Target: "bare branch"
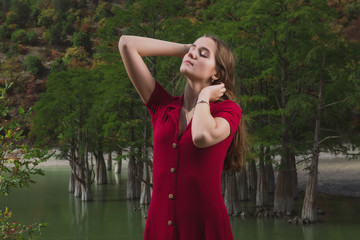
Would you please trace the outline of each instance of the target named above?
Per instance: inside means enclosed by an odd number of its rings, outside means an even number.
[[[341,138],[339,137],[341,136],[329,136],[327,137],[326,137],[320,141],[319,142],[318,144],[320,145],[321,143],[329,139]]]
[[[321,107],[320,110],[321,110],[328,107],[332,106],[345,101],[346,100],[341,100],[343,101],[339,101],[328,104]]]

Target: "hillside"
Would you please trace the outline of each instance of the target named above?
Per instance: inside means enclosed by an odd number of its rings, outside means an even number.
[[[63,70],[68,68],[79,67],[91,68],[93,61],[93,57],[96,52],[98,40],[96,34],[101,22],[107,17],[110,17],[112,8],[119,5],[119,1],[50,1],[39,0],[35,1],[2,1],[1,5],[0,20],[0,85],[4,85],[5,81],[9,83],[13,83],[13,87],[8,93],[11,97],[11,106],[22,106],[26,109],[32,106],[39,98],[40,93],[45,91],[47,78],[49,73]]]
[[[97,52],[98,44],[102,41],[96,33],[102,26],[107,17],[111,17],[115,6],[127,7],[126,1],[114,0],[110,1],[92,0],[79,0],[75,1],[67,0],[28,0],[20,1],[2,0],[0,8],[0,85],[4,85],[5,81],[15,83],[9,94],[12,96],[12,106],[22,106],[26,109],[32,106],[39,98],[40,93],[45,91],[47,78],[49,73],[71,68],[81,67],[92,68],[94,61],[94,57]],[[338,1],[330,0],[329,4],[338,12],[338,20],[333,23],[333,27],[341,32],[346,38],[356,41],[360,41],[359,3],[355,1],[348,1],[344,3]],[[210,5],[207,1],[185,1],[185,5],[189,5],[191,9],[195,12]]]

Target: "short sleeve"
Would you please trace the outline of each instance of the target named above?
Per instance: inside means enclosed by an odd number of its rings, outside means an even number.
[[[144,104],[150,112],[152,116],[156,114],[156,112],[160,109],[167,106],[171,101],[172,98],[170,94],[156,81],[155,82],[155,87],[147,103],[145,104]]]
[[[216,117],[220,117],[225,119],[226,120],[227,120],[230,125],[231,131],[231,136],[233,136],[238,128],[241,119],[242,113],[241,109],[238,104],[230,100],[226,100],[224,101],[219,103],[214,110],[212,114],[214,118]]]

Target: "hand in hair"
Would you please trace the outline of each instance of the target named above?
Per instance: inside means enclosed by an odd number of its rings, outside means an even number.
[[[198,100],[203,100],[212,102],[213,101],[217,101],[223,96],[226,91],[226,89],[224,83],[220,83],[220,84],[213,85],[203,88],[199,95]]]

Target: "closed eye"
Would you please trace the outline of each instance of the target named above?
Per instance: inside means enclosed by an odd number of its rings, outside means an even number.
[[[209,56],[208,50],[207,52],[205,49],[200,49],[199,51],[199,55],[202,57],[208,58]]]

